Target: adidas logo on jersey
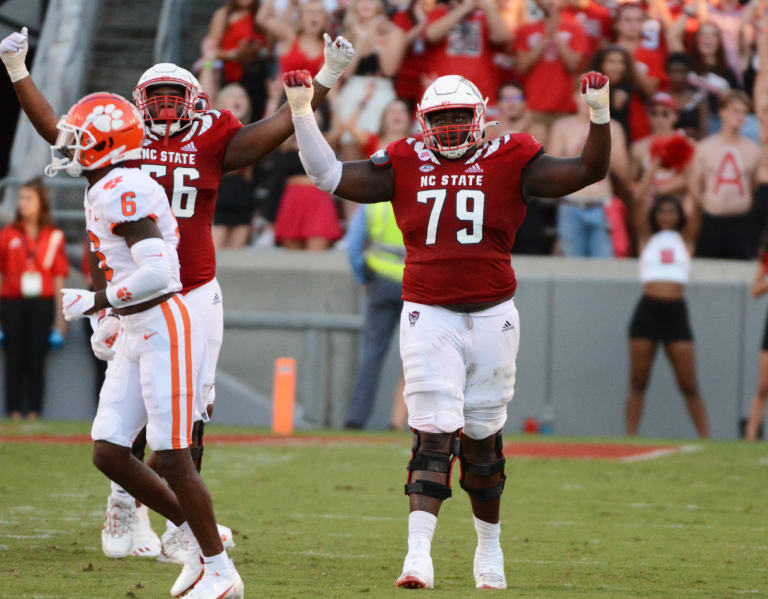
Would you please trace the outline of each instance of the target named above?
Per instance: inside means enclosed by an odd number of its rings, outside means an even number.
[[[508,332],[514,330],[515,327],[509,321],[505,321],[505,322],[502,328],[502,332]]]
[[[473,163],[469,168],[465,169],[465,173],[483,173],[483,169],[481,167],[478,163]]]
[[[193,141],[181,147],[181,151],[186,152],[197,152],[197,149]]]

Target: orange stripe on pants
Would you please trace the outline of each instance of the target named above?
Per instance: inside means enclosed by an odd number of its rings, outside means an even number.
[[[181,314],[184,330],[185,352],[186,388],[187,412],[187,444],[191,446],[191,435],[193,420],[193,399],[194,393],[192,360],[191,337],[191,325],[188,310],[185,304],[174,294],[173,299],[177,305]]]
[[[160,305],[169,332],[170,344],[171,375],[172,391],[172,449],[181,449],[180,426],[180,384],[179,361],[178,355],[179,349],[179,343],[177,330],[175,320],[170,306],[167,301]]]

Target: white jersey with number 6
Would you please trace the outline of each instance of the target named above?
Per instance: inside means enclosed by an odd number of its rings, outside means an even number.
[[[115,232],[115,228],[123,223],[149,218],[155,221],[161,233],[167,249],[166,254],[171,263],[172,278],[168,285],[143,301],[181,290],[180,271],[177,249],[179,239],[177,222],[171,210],[163,188],[148,175],[137,168],[114,168],[96,184],[88,188],[85,195],[86,222],[91,250],[99,258],[99,267],[104,273],[108,287],[118,287],[117,295],[123,302],[120,307],[126,307],[136,303],[126,289],[121,297],[120,283],[138,269],[124,238]]]

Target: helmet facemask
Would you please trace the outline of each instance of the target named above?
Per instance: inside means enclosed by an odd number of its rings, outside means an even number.
[[[59,132],[55,143],[50,147],[52,159],[50,164],[45,167],[44,172],[47,176],[52,177],[60,170],[65,170],[71,177],[79,177],[84,169],[80,161],[80,157],[83,152],[93,148],[96,144],[95,138],[88,130],[66,123],[66,117],[62,117],[57,125]]]
[[[134,91],[134,100],[138,109],[148,125],[151,131],[160,136],[167,138],[188,127],[197,115],[198,90],[193,88],[189,83],[180,79],[167,78],[160,80],[151,80],[143,84],[138,85]],[[183,96],[171,95],[152,95],[151,90],[155,87],[172,87],[180,88],[183,92]]]
[[[431,150],[449,159],[456,159],[462,156],[482,138],[484,126],[485,108],[481,103],[477,105],[460,105],[440,106],[428,111],[418,113],[418,119],[423,132],[425,145]],[[464,109],[472,114],[470,122],[459,124],[455,123],[443,125],[433,125],[433,118],[437,112],[442,112],[448,110],[454,111]]]

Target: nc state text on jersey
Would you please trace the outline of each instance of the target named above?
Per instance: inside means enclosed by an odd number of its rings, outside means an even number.
[[[150,160],[154,161],[159,159],[162,162],[186,165],[192,165],[196,164],[196,154],[192,153],[186,153],[171,151],[159,151],[154,148],[142,148],[142,160]]]
[[[463,187],[468,186],[482,186],[483,182],[483,175],[463,174],[445,174],[440,176],[439,186],[459,186]],[[421,175],[420,187],[430,187],[438,185],[438,175]]]

